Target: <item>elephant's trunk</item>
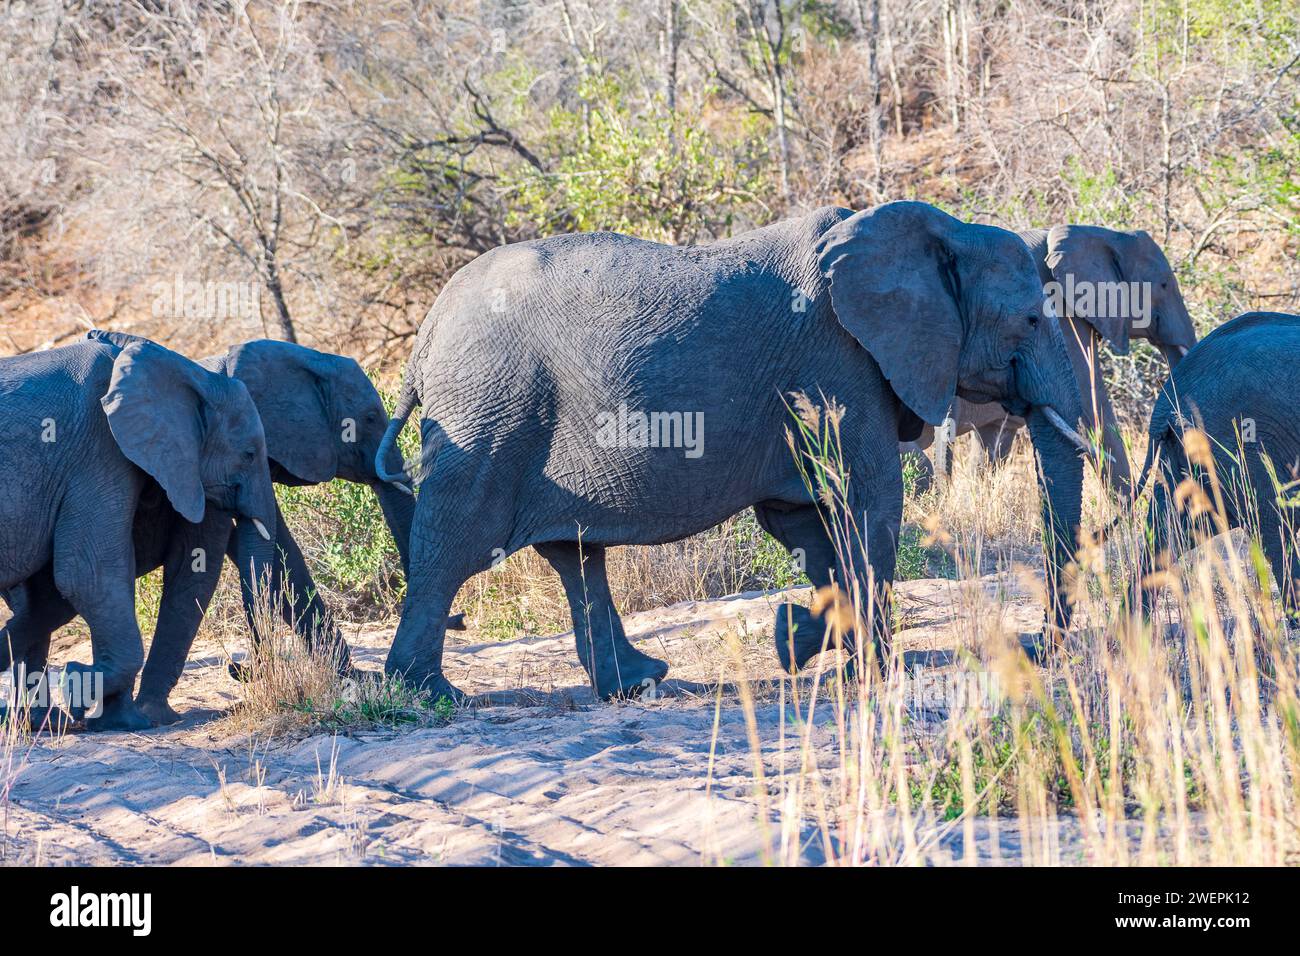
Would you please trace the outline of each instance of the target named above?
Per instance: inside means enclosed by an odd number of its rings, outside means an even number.
[[[1064,590],[1064,571],[1075,555],[1082,508],[1083,457],[1092,453],[1090,445],[1080,436],[1075,427],[1082,417],[1082,407],[1068,353],[1057,322],[1044,322],[1020,359],[1015,364],[1013,386],[1019,402],[1027,408],[1024,414],[1037,457],[1044,526],[1044,554],[1052,623],[1063,630],[1070,623],[1071,611]]]
[[[410,538],[415,509],[415,499],[410,495],[398,489],[392,483],[377,481],[372,486],[381,508],[387,525],[395,541],[399,554],[404,575],[409,579],[410,559]]]
[[[257,479],[241,487],[236,502],[236,541],[242,597],[246,614],[251,627],[258,618],[256,613],[259,593],[271,587],[278,557],[275,539],[279,530],[279,513],[269,469]]]
[[[273,532],[269,541],[264,535],[260,520],[242,516],[236,519],[236,538],[242,599],[248,621],[256,636],[258,622],[265,618],[259,607],[261,595],[270,593],[274,576],[277,554]],[[263,526],[267,532],[272,528]]]
[[[1042,500],[1045,562],[1052,621],[1058,628],[1065,629],[1070,624],[1071,610],[1063,591],[1065,569],[1075,554],[1081,517],[1083,463],[1077,443],[1082,441],[1052,419],[1060,417],[1051,406],[1040,406],[1032,409],[1026,418],[1038,462],[1038,479]]]

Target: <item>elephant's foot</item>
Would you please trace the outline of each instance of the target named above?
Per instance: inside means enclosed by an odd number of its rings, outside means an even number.
[[[665,678],[669,669],[667,663],[642,653],[629,643],[625,643],[614,651],[603,655],[597,662],[594,675],[590,675],[594,694],[603,699],[638,698],[650,691],[652,697],[655,686]]]
[[[777,607],[774,635],[777,656],[782,667],[788,674],[796,674],[815,656],[822,650],[825,635],[823,622],[807,608],[800,605],[784,603]]]
[[[153,726],[149,718],[138,709],[129,694],[124,693],[106,701],[100,716],[92,718],[85,718],[86,729],[93,732],[116,731],[137,731],[149,729]]]
[[[421,690],[429,694],[431,701],[436,705],[445,700],[449,700],[453,706],[463,706],[468,703],[469,697],[440,673],[428,676],[418,685]]]
[[[102,671],[77,662],[70,662],[65,666],[63,676],[63,691],[69,703],[69,711],[73,718],[83,722],[88,731],[135,731],[149,729],[151,725],[148,718],[138,709],[130,691],[104,695],[102,688],[107,681]]]
[[[170,706],[165,696],[142,695],[136,699],[136,706],[150,722],[151,726],[168,726],[179,722],[184,718]]]
[[[421,669],[417,664],[408,667],[394,666],[391,661],[385,665],[385,673],[388,678],[401,681],[421,692],[428,694],[431,702],[435,705],[446,698],[455,706],[462,706],[469,702],[469,697],[446,678],[440,668]]]
[[[231,678],[237,682],[242,683],[249,683],[253,678],[253,669],[251,665],[243,661],[231,661],[228,666],[228,673]]]
[[[824,646],[828,649],[835,645],[826,639],[826,626],[825,619],[814,614],[807,608],[800,605],[785,603],[778,606],[774,631],[774,640],[778,659],[783,669],[790,674],[796,674],[805,667],[808,662],[822,651]],[[848,661],[844,668],[844,678],[850,680],[857,676],[857,670],[854,639],[851,633],[844,638]],[[883,655],[876,653],[877,664],[883,669],[884,665]]]

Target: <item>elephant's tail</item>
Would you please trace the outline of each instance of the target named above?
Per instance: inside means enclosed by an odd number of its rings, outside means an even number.
[[[413,494],[413,486],[417,483],[416,466],[404,460],[397,445],[397,440],[411,414],[421,403],[409,366],[393,414],[376,454],[375,466],[378,479],[389,483],[409,494]],[[397,464],[396,472],[390,472],[387,466],[390,460]]]

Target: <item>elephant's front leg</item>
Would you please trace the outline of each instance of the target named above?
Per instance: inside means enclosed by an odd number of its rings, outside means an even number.
[[[805,572],[818,590],[836,584],[851,601],[856,596],[856,610],[871,629],[877,664],[883,668],[888,657],[891,620],[891,594],[902,505],[902,475],[895,462],[895,468],[877,467],[875,481],[866,480],[867,468],[851,469],[850,505],[854,520],[842,509],[824,509],[814,505],[786,505],[770,501],[754,508],[761,526],[803,560]],[[831,643],[830,619],[825,608],[816,613],[799,605],[787,604],[778,608],[774,635],[778,657],[784,669],[794,674]],[[853,629],[842,634],[845,651],[856,658],[857,644]]]
[[[850,548],[855,565],[848,580],[856,580],[858,591],[858,605],[865,616],[872,635],[877,665],[883,669],[887,667],[891,650],[892,620],[892,588],[896,568],[897,542],[900,531],[902,507],[901,480],[895,494],[892,481],[887,479],[881,482],[868,484],[852,490],[856,499],[863,502],[859,526],[865,529],[864,533],[852,541]]]
[[[141,679],[136,705],[155,726],[175,723],[182,717],[169,706],[168,698],[181,676],[194,640],[218,584],[231,530],[231,520],[227,514],[216,509],[210,509],[203,522],[196,525],[177,520],[177,530],[169,544],[164,563],[163,589],[157,624]]]
[[[590,678],[594,692],[601,698],[634,696],[667,676],[667,664],[638,651],[627,638],[609,589],[605,561],[605,548],[597,546],[584,546],[571,542],[554,542],[535,545],[536,549],[561,576],[574,623],[576,647],[579,659]]]

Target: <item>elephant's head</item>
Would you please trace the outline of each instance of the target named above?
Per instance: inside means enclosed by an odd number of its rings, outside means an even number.
[[[1147,339],[1161,351],[1172,369],[1196,342],[1196,334],[1175,274],[1163,252],[1146,231],[1124,232],[1093,226],[1063,225],[1048,230],[1046,264],[1061,293],[1064,314],[1086,321],[1120,354],[1128,353],[1130,337]]]
[[[218,363],[225,373],[245,383],[262,417],[274,479],[287,484],[315,484],[338,478],[370,485],[375,492],[406,569],[410,528],[414,510],[413,498],[376,477],[375,458],[389,421],[382,401],[371,380],[356,361],[281,341],[259,340],[233,347]],[[400,469],[400,460],[390,463]]]
[[[1039,462],[1048,537],[1048,567],[1058,624],[1069,622],[1065,601],[1056,599],[1060,571],[1072,557],[1081,506],[1083,441],[1074,430],[1082,412],[1063,336],[1045,308],[1041,279],[1028,247],[1014,234],[995,227],[964,223],[922,202],[895,202],[852,215],[825,232],[818,243],[819,266],[830,283],[831,303],[839,323],[873,356],[902,404],[926,422],[937,426],[947,415],[955,394],[975,403],[999,402],[1011,413],[1027,418]]]
[[[93,332],[87,336],[115,348],[116,354],[110,385],[101,402],[110,430],[124,455],[161,485],[173,508],[188,522],[202,522],[210,505],[235,514],[240,548],[246,565],[239,569],[246,597],[254,594],[256,581],[267,580],[273,567],[277,509],[268,463],[266,442],[260,417],[246,388],[240,383],[215,374],[163,347],[139,337]]]

